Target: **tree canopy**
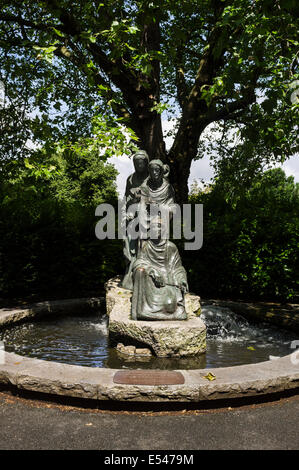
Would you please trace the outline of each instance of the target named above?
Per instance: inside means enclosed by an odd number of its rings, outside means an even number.
[[[298,150],[298,103],[290,100],[298,75],[298,6],[296,0],[165,0],[156,1],[106,0],[95,1],[87,0],[38,0],[0,0],[0,79],[2,83],[2,105],[0,109],[1,159],[22,158],[32,152],[28,142],[41,145],[49,153],[56,145],[67,146],[79,151],[94,151],[104,159],[113,154],[129,153],[137,146],[146,149],[151,158],[160,158],[171,166],[172,179],[179,202],[187,202],[188,184],[191,162],[210,148],[220,154],[220,172],[235,166],[255,171],[264,161],[283,160]],[[172,147],[167,151],[162,130],[162,115],[176,120]],[[203,131],[213,122],[216,126],[207,139],[202,139]],[[231,144],[237,133],[239,139],[236,145]]]

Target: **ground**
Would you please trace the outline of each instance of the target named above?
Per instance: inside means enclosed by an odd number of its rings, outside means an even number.
[[[220,449],[231,450],[294,450],[299,448],[298,434],[299,396],[293,392],[270,397],[265,402],[255,403],[248,401],[218,404],[216,408],[196,409],[181,407],[175,410],[167,411],[158,406],[150,405],[147,411],[131,403],[130,408],[118,409],[99,409],[85,408],[79,404],[60,404],[44,400],[20,397],[4,392],[0,392],[0,450],[82,450],[204,450],[216,450]]]

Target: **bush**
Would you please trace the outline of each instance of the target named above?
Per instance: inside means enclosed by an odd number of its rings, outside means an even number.
[[[240,191],[234,200],[228,198],[224,185],[217,182],[209,193],[199,192],[190,195],[191,202],[204,203],[203,246],[195,257],[193,252],[185,252],[183,256],[189,275],[191,288],[205,297],[234,297],[250,300],[268,300],[293,301],[298,299],[298,239],[299,219],[298,215],[299,199],[299,185],[294,183],[293,177],[286,177],[282,169],[272,169],[257,178],[247,190]]]
[[[2,170],[0,184],[0,257],[0,287],[2,296],[7,297],[44,298],[73,297],[103,294],[103,285],[115,272],[119,272],[122,249],[122,242],[111,240],[100,241],[96,238],[94,228],[96,223],[95,208],[101,202],[117,203],[115,179],[117,173],[112,165],[107,165],[91,156],[82,160],[67,158],[63,155],[56,155],[44,164],[43,154],[37,154],[34,159],[16,164],[9,163]]]

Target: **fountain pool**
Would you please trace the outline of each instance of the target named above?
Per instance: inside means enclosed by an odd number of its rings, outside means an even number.
[[[0,331],[0,339],[4,342],[6,351],[15,353],[22,356],[69,364],[91,367],[118,369],[182,369],[187,370],[194,369],[215,368],[262,362],[272,358],[284,356],[291,353],[291,342],[296,339],[296,334],[264,324],[257,325],[250,323],[243,317],[226,308],[206,304],[202,309],[201,317],[207,327],[207,353],[196,356],[185,358],[142,357],[130,356],[119,353],[109,342],[107,325],[108,317],[102,313],[68,315],[64,317],[47,317],[15,325]]]

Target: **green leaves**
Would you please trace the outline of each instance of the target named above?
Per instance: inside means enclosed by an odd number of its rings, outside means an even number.
[[[169,108],[169,104],[165,103],[155,103],[153,107],[149,110],[151,111],[155,111],[159,114],[163,114],[162,113]]]
[[[59,30],[54,27],[52,27],[53,30],[57,36],[61,37],[65,37],[65,33],[63,33],[63,32]]]
[[[204,204],[204,243],[196,258],[188,258],[188,254],[183,254],[186,268],[191,268],[189,281],[194,291],[199,290],[207,297],[242,298],[248,301],[255,299],[287,301],[296,298],[298,291],[297,281],[299,217],[299,183],[295,184],[293,177],[287,177],[279,167],[255,176],[244,188],[243,180],[222,184],[220,178],[207,192],[195,187],[191,202]],[[234,183],[235,198],[227,197],[227,193]]]
[[[34,45],[33,46],[33,50],[34,48],[37,52],[38,50],[37,59],[47,60],[46,61],[51,64],[52,64],[53,59],[54,55],[54,51],[57,50],[58,46],[52,45],[51,45],[47,47],[42,47]]]
[[[135,37],[140,31],[137,25],[131,20],[124,18],[118,20],[113,20],[111,24],[109,29],[104,29],[98,33],[114,46],[118,48],[114,48],[113,55],[116,56],[120,56],[127,50],[134,51],[136,50],[135,43]]]
[[[115,203],[117,198],[115,180],[117,172],[112,165],[105,164],[92,152],[83,156],[57,147],[57,152],[50,155],[45,149],[37,151],[29,158],[13,165],[9,162],[2,168],[0,180],[0,214],[1,218],[0,231],[0,252],[1,256],[0,277],[0,288],[3,295],[30,297],[35,294],[47,298],[81,293],[82,295],[99,294],[105,281],[116,268],[113,263],[119,264],[121,258],[122,244],[101,242],[95,239],[93,227],[95,223],[94,212],[96,205],[104,202]]]
[[[187,188],[187,177],[192,158],[210,152],[219,156],[215,164],[218,175],[225,174],[229,183],[234,172],[236,180],[250,181],[263,165],[286,158],[298,150],[297,137],[298,104],[296,90],[287,87],[299,78],[296,69],[298,58],[298,18],[294,4],[289,0],[287,8],[278,2],[242,0],[226,2],[187,0],[179,3],[169,0],[147,2],[141,1],[106,1],[95,4],[91,1],[36,2],[25,0],[21,17],[14,2],[8,2],[1,8],[0,23],[0,79],[6,78],[10,104],[3,119],[4,141],[0,155],[27,155],[32,152],[26,145],[27,140],[52,150],[57,142],[80,142],[80,148],[95,144],[103,152],[106,147],[108,153],[130,152],[132,141],[137,142],[136,137],[147,142],[148,127],[144,125],[145,118],[149,126],[166,110],[168,117],[178,119],[179,138],[171,158],[176,166],[180,157],[177,149],[185,147],[186,129],[195,137],[190,144],[183,184]],[[209,144],[198,141],[201,131],[212,121],[217,122],[216,138],[210,139]],[[122,136],[121,126],[128,128],[130,146]],[[102,118],[100,126],[95,124],[94,118],[100,109]],[[163,149],[163,142],[158,142],[158,147]],[[15,140],[10,139],[14,128]],[[238,131],[239,137],[237,143],[234,138]]]
[[[92,119],[91,137],[83,138],[76,142],[71,144],[70,146],[74,151],[79,152],[83,155],[92,151],[97,153],[102,159],[106,159],[112,156],[120,156],[124,154],[129,155],[138,148],[132,143],[137,140],[137,138],[132,130],[123,126],[123,119],[114,119],[112,116],[110,120],[107,120],[107,117],[99,114],[94,116]]]

